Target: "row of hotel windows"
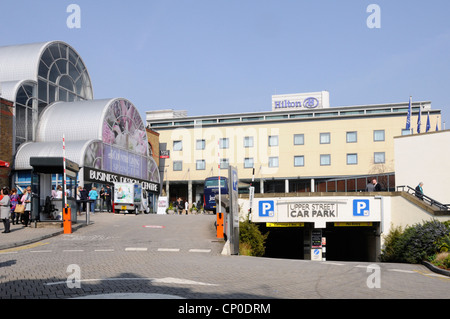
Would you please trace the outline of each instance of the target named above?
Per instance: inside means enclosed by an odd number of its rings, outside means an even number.
[[[373,142],[380,142],[385,141],[385,130],[373,130]],[[357,143],[357,131],[346,132],[346,143]],[[294,139],[293,141],[294,145],[305,145],[305,139],[304,134],[294,134]],[[331,133],[320,133],[320,144],[331,144]],[[275,136],[268,136],[268,146],[279,146],[279,138],[276,134]],[[251,136],[246,136],[243,143],[244,147],[249,148],[254,147],[254,138]],[[219,148],[224,149],[228,149],[230,145],[229,144],[229,138],[219,138]],[[183,148],[181,139],[173,142],[173,151],[182,151]],[[206,141],[202,139],[196,141],[196,150],[204,150],[206,146]]]
[[[321,154],[320,157],[320,166],[331,166],[331,154]],[[374,164],[381,164],[385,163],[385,152],[374,152]],[[352,153],[347,155],[347,165],[358,165],[358,154]],[[305,167],[305,157],[302,155],[298,156],[294,156],[294,167]],[[269,157],[268,162],[268,167],[279,167],[279,157]],[[255,163],[253,158],[244,158],[244,168],[253,168]],[[196,160],[196,170],[206,170],[206,160]],[[183,161],[173,161],[173,171],[182,171]],[[229,165],[229,159],[220,159],[220,169],[228,169]]]

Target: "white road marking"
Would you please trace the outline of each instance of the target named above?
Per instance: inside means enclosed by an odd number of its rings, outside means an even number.
[[[158,251],[163,252],[178,252],[181,250],[177,248],[158,248]]]
[[[114,281],[142,281],[142,280],[146,281],[150,281],[153,283],[179,284],[184,285],[193,285],[214,286],[218,286],[217,284],[213,284],[194,281],[186,279],[177,278],[169,277],[164,278],[115,278],[93,279],[88,279],[78,280],[77,282],[91,282]],[[46,283],[43,285],[49,286],[53,285],[66,284],[68,281],[61,281],[57,282],[52,282]]]
[[[130,248],[125,248],[125,251],[147,251],[147,248],[142,248],[128,247]]]
[[[189,252],[196,252],[203,253],[207,253],[211,252],[211,249],[190,249]]]
[[[97,252],[112,252],[115,250],[113,249],[98,249],[93,251]]]
[[[407,273],[415,273],[415,271],[404,270],[398,269],[388,269],[388,271],[398,272]]]

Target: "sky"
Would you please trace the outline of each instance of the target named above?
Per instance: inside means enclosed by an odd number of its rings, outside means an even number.
[[[408,102],[410,95],[414,101],[432,101],[432,109],[442,109],[442,121],[450,128],[450,0],[419,1],[381,0],[180,0],[137,1],[133,0],[14,0],[1,0],[0,46],[58,40],[68,43],[80,54],[90,74],[96,99],[123,97],[130,100],[139,110],[144,121],[146,111],[163,109],[186,110],[189,116],[271,111],[271,95],[325,91],[330,93],[330,107]],[[70,4],[78,5],[80,14],[74,19],[75,11],[67,10]],[[69,27],[68,20],[79,22],[79,27]],[[370,4],[378,5],[376,10],[371,9]]]

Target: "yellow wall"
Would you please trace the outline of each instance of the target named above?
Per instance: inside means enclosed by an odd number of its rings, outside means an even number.
[[[175,127],[160,129],[156,129],[160,134],[160,143],[167,143],[167,148],[170,152],[170,159],[166,161],[167,177],[170,181],[185,180],[204,180],[207,176],[218,176],[218,157],[220,152],[220,158],[229,158],[230,165],[237,166],[240,179],[252,179],[252,169],[244,167],[244,157],[254,157],[255,179],[266,178],[312,178],[385,173],[394,171],[394,136],[400,136],[406,120],[405,115],[390,114],[376,117],[336,117],[324,119],[313,119],[309,120],[262,122],[257,123],[247,122],[237,122],[233,124],[196,127]],[[385,164],[374,164],[374,152],[385,152]],[[331,166],[320,166],[320,154],[331,154]],[[385,130],[385,140],[380,142],[374,142],[374,130]],[[357,131],[357,143],[346,143],[346,132]],[[354,165],[347,165],[347,156],[350,152],[358,154],[358,163]],[[320,133],[331,133],[331,144],[320,144]],[[268,135],[278,135],[279,146],[268,147]],[[218,149],[218,138],[229,138],[229,149]],[[279,158],[279,166],[275,168],[268,168],[268,159],[271,155]],[[244,136],[254,136],[254,148],[244,148]],[[294,156],[304,155],[304,167],[294,167]],[[294,145],[294,134],[304,134],[304,145]],[[196,170],[196,161],[200,159],[204,159],[206,163],[206,170]],[[173,141],[182,140],[183,151],[173,151]],[[205,139],[205,150],[196,150],[196,141],[200,139]],[[173,161],[183,161],[182,171],[173,171]],[[439,115],[430,115],[431,123],[435,123]],[[227,175],[227,170],[222,170],[221,175]],[[422,122],[426,122],[426,117],[422,116]],[[411,122],[416,121],[414,116]],[[424,130],[426,125],[422,124]]]

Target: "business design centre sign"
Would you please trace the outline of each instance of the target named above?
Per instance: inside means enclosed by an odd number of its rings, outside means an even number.
[[[321,224],[328,222],[377,222],[381,221],[381,201],[372,197],[365,198],[357,197],[310,197],[306,198],[290,197],[284,198],[270,198],[258,199],[253,203],[252,212],[252,222],[271,223],[296,223],[311,222]]]
[[[304,93],[291,94],[279,95],[272,95],[272,111],[283,111],[302,110],[306,110],[328,108],[330,107],[329,96],[329,92],[325,91],[320,91],[322,92]]]

